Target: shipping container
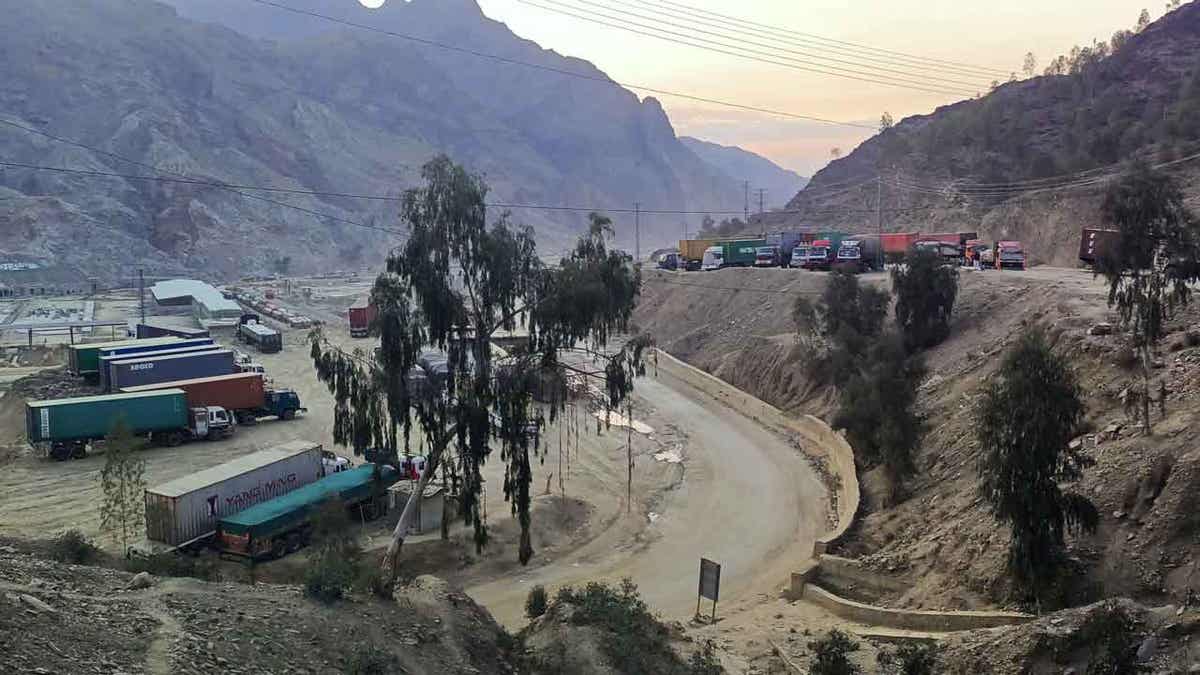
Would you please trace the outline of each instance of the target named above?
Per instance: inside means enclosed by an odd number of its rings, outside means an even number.
[[[858,271],[866,271],[872,269],[881,269],[883,261],[879,235],[875,234],[851,235],[843,239],[837,253],[837,263],[853,266]]]
[[[117,419],[121,418],[133,434],[139,435],[185,428],[189,421],[189,409],[185,393],[178,388],[158,391],[27,402],[26,408],[26,435],[30,444],[47,443],[59,443],[100,439],[108,435]]]
[[[214,534],[219,519],[313,483],[323,476],[322,445],[309,441],[296,441],[253,453],[207,469],[145,490],[146,533],[149,540],[177,546],[201,539]]]
[[[202,378],[238,372],[234,365],[233,353],[229,350],[212,351],[140,358],[132,360],[112,362],[109,366],[109,374],[110,386],[115,390],[122,388],[164,382]]]
[[[106,348],[116,348],[137,345],[144,345],[167,344],[180,341],[177,337],[165,337],[148,340],[133,339],[117,341],[72,345],[68,346],[68,368],[70,372],[78,376],[94,376],[98,371],[100,351]]]
[[[911,232],[909,233],[885,233],[880,236],[881,247],[884,253],[901,254],[906,253],[912,248],[913,244],[921,238],[920,232]]]
[[[722,267],[748,267],[754,265],[759,247],[767,246],[766,239],[746,239],[744,240],[731,240],[720,242],[723,249],[723,256]]]
[[[210,377],[126,387],[120,390],[125,393],[132,393],[170,388],[182,389],[186,394],[189,405],[193,407],[219,406],[231,411],[263,408],[265,398],[265,388],[262,374],[250,372],[229,374]]]
[[[697,270],[701,268],[705,250],[712,246],[716,245],[717,241],[709,239],[701,239],[689,240],[685,239],[679,241],[680,256],[683,261],[683,266],[689,270]]]
[[[377,316],[377,308],[366,298],[358,300],[348,311],[348,318],[350,326],[350,333],[351,337],[367,337],[370,332],[371,325],[375,320]]]
[[[137,339],[146,339],[164,337],[177,337],[182,339],[210,338],[210,331],[200,328],[193,328],[177,327],[145,323],[138,323],[134,329]]]
[[[133,353],[126,353],[112,354],[102,351],[98,361],[98,374],[97,381],[102,391],[107,393],[115,390],[111,385],[111,364],[120,361],[180,354],[186,354],[220,350],[219,346],[213,344],[208,340],[209,344],[196,344],[189,346],[180,346],[180,343],[174,343],[158,346],[151,350],[145,350]]]
[[[272,353],[279,352],[282,348],[282,336],[277,330],[255,321],[241,323],[238,327],[237,333],[242,342],[256,346],[261,353]]]
[[[375,464],[364,465],[329,476],[281,496],[220,519],[217,528],[217,545],[223,552],[255,558],[280,556],[302,546],[309,528],[311,516],[322,503],[335,498],[347,507],[363,504],[363,518],[369,519],[387,510],[386,489],[397,480],[397,472],[391,466],[380,466],[377,478]]]
[[[1115,230],[1088,228],[1082,228],[1079,252],[1079,260],[1089,265],[1095,265],[1101,257],[1114,253],[1120,241],[1120,232]]]

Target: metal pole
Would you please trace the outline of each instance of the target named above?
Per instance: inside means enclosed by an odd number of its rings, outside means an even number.
[[[635,263],[640,264],[640,202],[635,202]]]
[[[141,321],[144,324],[146,320],[146,315],[144,297],[144,270],[139,269],[139,302]]]
[[[749,210],[748,189],[749,182],[744,180],[743,184],[744,190],[744,224],[748,224],[749,220]]]
[[[882,237],[882,174],[877,177],[877,228],[878,232],[877,249],[877,261],[879,269],[883,269],[884,263],[882,259],[883,254]]]
[[[765,221],[763,217],[764,211],[764,199],[766,190],[762,188],[757,189],[758,195],[759,206],[760,226],[760,233],[762,238],[765,238]]]

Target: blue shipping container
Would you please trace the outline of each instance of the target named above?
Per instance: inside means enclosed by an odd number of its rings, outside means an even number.
[[[98,358],[98,382],[102,391],[111,392],[116,390],[111,384],[111,364],[118,361],[124,361],[170,355],[215,351],[221,349],[218,345],[209,344],[207,345],[198,345],[187,347],[176,347],[172,345],[167,349],[128,354],[102,355]]]
[[[124,361],[115,361],[109,365],[110,375],[110,384],[115,391],[122,388],[232,374],[235,370],[233,354],[230,350],[213,351],[151,357]]]

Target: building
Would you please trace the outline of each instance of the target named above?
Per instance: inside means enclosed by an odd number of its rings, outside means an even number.
[[[149,290],[156,304],[166,307],[173,307],[190,305],[193,314],[202,327],[206,328],[236,325],[243,312],[242,307],[236,302],[227,298],[217,289],[203,281],[184,279],[177,279],[155,283]]]

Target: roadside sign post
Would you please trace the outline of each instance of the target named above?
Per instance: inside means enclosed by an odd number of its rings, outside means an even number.
[[[720,583],[721,565],[705,558],[701,558],[700,565],[699,583],[696,616],[700,617],[701,599],[709,599],[713,603],[711,620],[715,622]]]

